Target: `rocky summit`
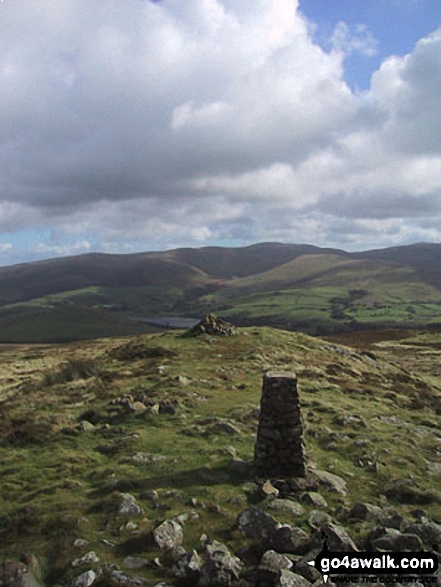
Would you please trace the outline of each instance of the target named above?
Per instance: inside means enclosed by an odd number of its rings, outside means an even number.
[[[309,565],[326,542],[331,550],[352,554],[368,550],[380,553],[430,551],[441,554],[441,494],[440,490],[441,444],[441,387],[439,383],[441,335],[435,331],[410,333],[397,339],[375,331],[375,342],[369,335],[343,345],[297,333],[258,327],[237,329],[238,336],[184,336],[180,331],[59,345],[0,347],[0,587],[322,587],[322,573]],[[281,467],[256,476],[255,449],[260,421],[263,373],[296,373],[296,424],[301,416],[303,435],[300,455],[306,474],[293,478]],[[278,455],[289,437],[288,424],[278,425],[291,412],[276,403],[288,401],[277,386],[271,386],[271,423],[265,426],[266,452]]]

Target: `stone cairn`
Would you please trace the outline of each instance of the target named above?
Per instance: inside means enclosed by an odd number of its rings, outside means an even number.
[[[302,423],[298,397],[296,376],[292,372],[285,373],[269,372],[264,375],[260,414],[254,457],[254,469],[257,477],[269,479],[288,479],[294,477],[305,477],[306,473]]]
[[[236,329],[234,325],[212,314],[205,315],[200,322],[186,333],[186,336],[199,336],[205,334],[219,336],[231,336],[236,334]]]

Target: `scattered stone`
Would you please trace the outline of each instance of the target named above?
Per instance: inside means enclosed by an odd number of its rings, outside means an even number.
[[[127,574],[121,571],[115,569],[110,572],[108,576],[109,583],[114,587],[142,587],[146,583],[146,579],[139,577],[134,577]]]
[[[253,506],[252,506],[239,514],[236,520],[236,528],[240,531],[249,539],[261,542],[268,542],[274,534],[282,525],[271,515]]]
[[[347,485],[345,480],[338,476],[332,473],[326,471],[316,470],[314,472],[315,476],[319,479],[319,482],[325,486],[329,491],[345,496],[348,494],[348,490]]]
[[[377,521],[382,516],[383,512],[381,508],[377,506],[368,503],[356,502],[348,514],[349,518],[362,520],[369,521]]]
[[[8,561],[0,562],[0,585],[3,587],[40,587],[40,586],[33,572],[29,569],[27,565],[22,562]]]
[[[198,583],[198,587],[229,587],[235,584],[239,577],[243,565],[239,558],[232,555],[226,546],[223,543],[216,541],[205,543],[204,556],[204,562],[201,567],[200,572],[200,578]]]
[[[210,314],[203,317],[201,321],[195,326],[185,333],[185,336],[199,336],[205,334],[219,336],[231,336],[236,334],[236,330],[235,326],[212,314]]]
[[[386,528],[392,528],[400,530],[404,520],[403,516],[395,512],[390,515],[386,516],[380,517],[378,521],[380,525]]]
[[[95,564],[99,562],[99,558],[94,551],[91,551],[86,554],[80,558],[76,559],[72,562],[72,567],[76,567],[78,566]]]
[[[315,530],[321,530],[327,526],[332,522],[332,518],[328,513],[316,510],[310,512],[308,520],[308,524]]]
[[[302,576],[307,580],[312,583],[318,580],[322,580],[322,575],[320,571],[314,567],[310,566],[306,561],[301,560],[295,562],[294,565],[293,572]]]
[[[144,510],[136,503],[136,499],[133,495],[126,493],[121,494],[122,501],[119,507],[118,512],[120,514],[136,515],[138,516],[144,514]]]
[[[89,587],[95,582],[97,575],[93,570],[90,570],[73,579],[69,582],[69,587]]]
[[[427,521],[423,523],[416,523],[408,525],[404,529],[405,533],[408,533],[416,535],[421,539],[426,547],[430,549],[437,545],[439,551],[441,548],[441,525],[431,522]]]
[[[171,550],[181,546],[183,541],[183,534],[182,527],[176,522],[172,520],[166,520],[152,532],[156,545],[162,550]]]
[[[331,522],[322,527],[322,529],[327,537],[329,550],[336,552],[354,552],[359,550],[345,529],[341,526],[332,522]]]
[[[346,428],[351,427],[363,428],[367,428],[369,426],[366,422],[361,416],[357,415],[338,415],[333,418],[332,423]]]
[[[302,500],[305,504],[314,506],[315,507],[325,507],[325,509],[328,505],[327,502],[323,496],[317,492],[311,492],[305,492],[302,496]]]
[[[309,551],[312,546],[312,542],[310,536],[305,532],[302,529],[288,525],[284,525],[277,530],[273,535],[271,539],[271,545],[278,553],[303,554]]]
[[[377,528],[369,534],[367,539],[370,546],[373,550],[398,551],[421,551],[423,548],[423,543],[420,537],[415,534],[406,533],[402,533],[398,530],[390,528]]]
[[[84,432],[91,432],[95,430],[95,426],[93,424],[86,420],[81,420],[78,425],[80,430]]]
[[[400,478],[392,481],[385,488],[384,493],[387,498],[391,501],[401,504],[405,503],[410,504],[417,504],[422,505],[440,501],[441,496],[438,492],[421,489],[414,480]]]
[[[188,553],[184,553],[177,561],[173,567],[172,571],[175,576],[179,578],[185,579],[191,583],[196,582],[200,575],[200,571],[202,564],[202,560],[198,553],[194,550]]]
[[[277,573],[283,569],[289,569],[293,567],[293,562],[287,557],[273,550],[269,550],[264,553],[261,559],[259,567],[261,569],[268,570]]]
[[[310,582],[300,575],[299,575],[288,570],[282,570],[279,577],[276,581],[274,585],[276,587],[309,587],[311,586]]]
[[[157,491],[156,490],[152,490],[150,491],[144,492],[141,494],[140,495],[140,499],[156,502],[159,498],[159,495]]]
[[[288,499],[276,499],[268,503],[268,509],[278,513],[288,514],[294,516],[301,516],[305,514],[305,508],[300,504],[296,502],[292,501]]]
[[[278,496],[280,492],[277,488],[272,485],[271,481],[267,480],[263,484],[261,489],[264,496],[265,497],[276,497]]]

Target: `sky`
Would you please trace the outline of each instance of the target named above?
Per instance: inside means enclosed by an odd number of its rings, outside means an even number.
[[[353,251],[422,242],[441,242],[441,0],[190,0],[0,0],[0,265],[96,251],[118,253],[206,246],[243,246],[257,242],[308,243]]]

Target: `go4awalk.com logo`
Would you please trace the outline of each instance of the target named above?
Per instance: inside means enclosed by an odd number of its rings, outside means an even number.
[[[375,583],[379,581],[383,583],[408,583],[415,582],[417,576],[418,582],[429,585],[437,584],[438,558],[434,553],[423,552],[413,553],[408,552],[404,553],[398,552],[390,553],[368,552],[346,553],[328,551],[326,544],[315,560],[307,564],[315,567],[322,573],[324,582],[331,576],[335,583]]]

